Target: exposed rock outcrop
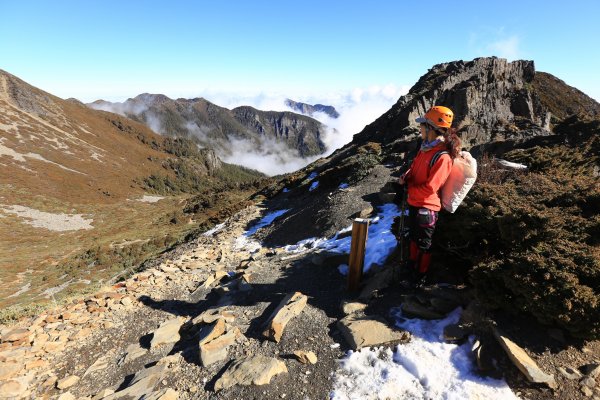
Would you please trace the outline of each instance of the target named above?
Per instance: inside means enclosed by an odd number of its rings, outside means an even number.
[[[470,62],[458,61],[435,65],[412,87],[407,95],[401,97],[389,111],[363,130],[356,138],[359,143],[379,139],[383,142],[415,132],[416,125],[415,118],[423,114],[432,106],[438,104],[450,107],[455,112],[455,126],[463,126],[461,137],[464,144],[470,146],[497,140],[502,140],[549,134],[551,113],[542,102],[536,91],[532,90],[532,84],[535,74],[534,62],[521,60],[512,62],[502,59],[492,58],[478,58]]]

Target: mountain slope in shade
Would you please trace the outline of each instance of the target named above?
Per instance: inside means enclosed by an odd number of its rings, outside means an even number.
[[[316,112],[324,113],[333,118],[338,118],[340,115],[335,108],[336,107],[326,105],[318,104],[311,105],[306,103],[298,102],[294,101],[290,99],[285,99],[285,105],[289,107],[295,111],[306,115],[313,116]]]
[[[115,112],[146,124],[157,133],[169,136],[179,136],[195,138],[203,145],[215,148],[218,154],[225,157],[232,154],[232,147],[239,141],[246,142],[259,153],[269,151],[269,147],[278,147],[296,156],[307,157],[321,154],[326,150],[322,138],[326,128],[323,124],[309,117],[289,112],[261,111],[245,105],[231,110],[216,105],[202,98],[172,100],[163,94],[152,94],[144,93],[121,103],[112,103],[101,100],[88,104],[91,108]]]

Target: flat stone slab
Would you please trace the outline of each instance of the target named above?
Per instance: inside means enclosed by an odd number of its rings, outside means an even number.
[[[556,388],[557,386],[553,375],[546,374],[539,368],[533,359],[520,347],[505,336],[499,331],[499,330],[495,329],[493,331],[494,335],[513,363],[525,376],[530,382],[539,383],[543,383],[547,385],[551,388]]]
[[[126,354],[124,358],[124,363],[127,363],[133,361],[138,358],[143,356],[149,351],[146,349],[142,348],[139,344],[135,343],[130,345],[126,348]]]
[[[161,363],[156,364],[158,365],[138,371],[134,376],[128,387],[120,391],[114,393],[104,398],[103,400],[130,399],[139,399],[153,392],[155,388],[162,379],[168,368],[167,364]]]
[[[299,292],[294,292],[296,293],[289,294],[281,301],[279,305],[269,318],[268,327],[263,333],[263,336],[276,342],[280,341],[286,325],[292,318],[300,314],[306,305],[308,300],[307,296]]]
[[[216,381],[215,386],[216,391],[229,388],[238,385],[265,385],[270,383],[272,377],[279,374],[288,372],[287,368],[283,362],[274,358],[268,357],[261,355],[256,355],[239,359],[233,362],[220,378]]]
[[[211,340],[200,344],[200,359],[202,366],[207,366],[220,361],[227,359],[229,347],[235,343],[236,339],[242,335],[237,327],[227,327],[227,331],[222,335]]]
[[[80,377],[73,375],[72,375],[59,380],[58,381],[55,386],[59,389],[65,389],[70,387],[76,384],[80,379]]]
[[[376,346],[394,342],[408,342],[410,339],[410,332],[394,330],[390,329],[384,320],[378,317],[372,316],[363,316],[352,314],[340,320],[337,325],[346,340],[353,350],[357,350],[364,347]]]
[[[162,345],[175,343],[179,341],[180,339],[179,331],[181,327],[185,320],[184,318],[175,318],[170,320],[163,322],[159,327],[154,333],[151,341],[150,348],[153,349]]]

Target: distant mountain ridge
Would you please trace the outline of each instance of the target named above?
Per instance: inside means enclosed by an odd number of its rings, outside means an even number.
[[[285,105],[296,111],[306,115],[312,116],[318,112],[324,113],[328,115],[332,118],[338,118],[340,115],[337,110],[333,106],[318,104],[311,105],[306,103],[298,102],[294,101],[290,99],[285,99]]]
[[[169,176],[175,180],[180,176],[171,168],[165,168],[165,163],[181,162],[187,156],[196,175],[209,177],[215,175],[224,165],[211,149],[199,150],[196,145],[157,135],[144,125],[117,115],[92,110],[78,101],[64,100],[36,88],[0,69],[0,149],[0,159],[7,176],[18,177],[24,187],[40,187],[41,182],[48,190],[54,190],[62,197],[78,196],[85,201],[97,201],[96,187],[119,198],[137,192],[129,186],[138,181],[137,191],[141,192],[144,179],[154,173]],[[67,191],[60,187],[67,180],[73,190]],[[5,160],[13,160],[6,165]],[[107,200],[106,196],[100,196],[103,200]]]
[[[100,100],[88,104],[91,108],[114,112],[146,124],[156,132],[163,135],[193,138],[202,145],[213,147],[221,157],[231,155],[233,149],[241,140],[247,147],[267,152],[272,147],[291,152],[300,157],[309,157],[321,154],[326,150],[322,138],[326,131],[325,125],[310,117],[289,112],[263,111],[247,106],[238,107],[231,110],[214,104],[203,98],[184,99],[180,98],[175,100],[161,94],[152,94],[144,93],[120,103],[113,103]]]

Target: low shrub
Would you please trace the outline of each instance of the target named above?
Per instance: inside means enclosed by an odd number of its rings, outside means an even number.
[[[598,234],[600,230],[600,187],[594,168],[600,158],[595,150],[600,140],[597,133],[589,135],[583,145],[537,146],[527,150],[514,150],[504,156],[511,161],[522,162],[530,166],[529,172],[488,171],[488,179],[478,182],[456,213],[443,219],[436,234],[441,247],[460,249],[461,261],[473,267],[468,274],[479,299],[490,308],[531,315],[543,323],[560,327],[578,337],[600,337],[600,254],[598,247]]]

